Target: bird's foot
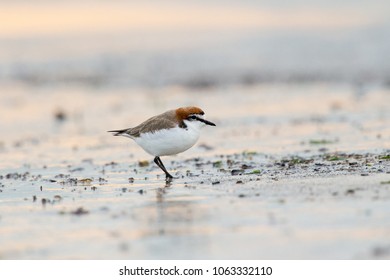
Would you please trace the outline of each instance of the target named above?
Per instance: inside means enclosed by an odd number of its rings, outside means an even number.
[[[175,179],[179,179],[181,177],[176,176],[172,176],[172,175],[168,173],[167,175],[166,173],[166,181],[172,182],[174,178]]]
[[[173,176],[169,174],[169,176],[167,173],[166,177],[166,181],[170,181],[169,182],[173,181],[173,179],[177,179],[177,177],[173,177]]]

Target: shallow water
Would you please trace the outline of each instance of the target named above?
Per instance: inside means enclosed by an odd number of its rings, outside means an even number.
[[[388,214],[390,167],[387,157],[390,147],[389,90],[381,88],[371,88],[361,97],[349,86],[314,84],[309,86],[278,85],[218,88],[200,93],[179,88],[169,88],[136,94],[137,90],[97,90],[64,88],[53,91],[43,88],[4,88],[14,94],[1,96],[1,118],[7,117],[7,122],[2,124],[0,176],[0,257],[4,259],[178,259],[215,259],[267,258],[272,259],[318,259],[389,258]],[[152,158],[128,139],[111,136],[106,130],[135,125],[152,115],[179,105],[196,104],[205,110],[207,118],[215,122],[218,126],[205,128],[197,145],[181,155],[163,158],[166,167],[180,178],[167,185],[160,170],[152,163]],[[144,167],[138,165],[144,159],[151,163]]]

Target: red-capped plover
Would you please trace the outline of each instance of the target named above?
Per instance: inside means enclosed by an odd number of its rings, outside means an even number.
[[[124,136],[132,139],[148,153],[154,157],[154,162],[165,172],[167,181],[173,178],[173,177],[166,169],[159,156],[175,155],[185,151],[193,146],[197,141],[200,135],[200,128],[206,125],[215,126],[215,124],[202,118],[204,111],[197,107],[182,107],[175,110],[171,110],[156,116],[152,117],[135,127],[124,129],[108,131],[109,132],[115,132],[114,136]]]

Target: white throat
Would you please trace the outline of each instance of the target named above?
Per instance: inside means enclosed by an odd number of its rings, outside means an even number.
[[[183,120],[183,121],[187,127],[187,129],[192,130],[198,131],[199,132],[201,128],[205,126],[206,125],[202,122],[196,120],[192,121],[187,120]]]

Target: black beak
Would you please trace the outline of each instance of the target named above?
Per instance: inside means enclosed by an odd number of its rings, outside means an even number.
[[[197,120],[202,122],[206,124],[206,125],[215,126],[217,126],[215,124],[211,122],[206,120],[199,117],[196,117]]]

